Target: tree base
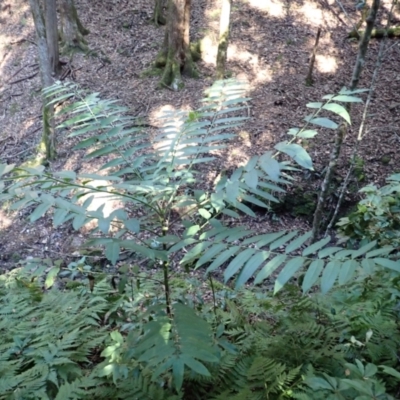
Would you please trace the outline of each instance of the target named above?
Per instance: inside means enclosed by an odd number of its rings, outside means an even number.
[[[184,65],[181,65],[175,61],[169,58],[165,50],[163,50],[158,54],[154,65],[156,69],[160,70],[164,69],[159,85],[160,88],[168,88],[175,91],[182,89],[184,85],[182,78],[182,75],[192,78],[199,78],[199,73],[195,65],[195,61],[199,59],[200,56],[199,51],[199,45],[195,43],[190,46],[190,52]],[[156,72],[151,75],[156,75]]]
[[[163,74],[158,86],[160,88],[167,88],[172,90],[177,91],[181,90],[184,86],[181,73],[181,67],[176,61],[169,59],[166,64],[164,70]]]
[[[73,40],[72,41],[68,40],[69,41],[62,40],[61,43],[60,49],[60,53],[64,55],[71,55],[75,53],[83,53],[87,54],[90,50],[87,44],[87,43],[83,37],[81,37]]]

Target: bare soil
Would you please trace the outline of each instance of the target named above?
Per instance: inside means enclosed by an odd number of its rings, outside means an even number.
[[[239,132],[229,151],[216,168],[229,169],[242,163],[255,154],[261,154],[287,138],[287,129],[303,125],[303,119],[308,113],[306,106],[308,102],[320,100],[323,95],[334,93],[349,84],[358,49],[357,42],[346,37],[360,17],[352,0],[343,0],[344,13],[335,0],[236,0],[232,12],[232,32],[227,62],[228,74],[249,82],[251,102],[250,118]],[[72,79],[82,87],[94,92],[100,92],[103,98],[119,99],[133,115],[145,118],[157,127],[157,114],[166,107],[177,109],[198,107],[203,91],[213,83],[220,12],[219,0],[200,0],[193,2],[191,21],[191,40],[206,38],[207,46],[202,60],[198,64],[200,79],[186,79],[184,89],[179,92],[157,89],[159,77],[145,77],[143,73],[150,69],[163,42],[164,28],[154,26],[150,20],[154,3],[142,0],[75,0],[81,21],[91,32],[87,37],[89,47],[99,56],[76,54],[68,67],[68,79]],[[41,86],[37,60],[34,28],[27,0],[3,0],[0,4],[0,163],[19,163],[30,157],[41,138]],[[348,201],[356,201],[358,189],[370,182],[382,184],[387,175],[399,170],[400,111],[400,42],[395,38],[389,40],[369,114],[365,134],[359,152],[364,180],[352,179],[351,190],[346,196]],[[4,204],[0,211],[0,268],[6,269],[14,266],[18,260],[36,256],[67,259],[78,252],[86,233],[71,231],[70,227],[53,228],[50,218],[45,217],[32,224],[28,221],[29,211],[10,212]],[[321,129],[319,135],[308,142],[307,149],[314,162],[315,174],[299,174],[297,182],[304,191],[317,190],[333,144],[333,132]],[[261,232],[298,228],[304,231],[310,223],[287,210],[271,220],[270,215],[261,215],[256,221],[246,218],[241,222]],[[51,164],[52,170],[72,169],[82,172],[93,168],[82,159],[82,154],[71,150],[75,142],[60,132],[57,162]],[[345,141],[337,174],[339,180],[345,175],[361,121],[362,106],[354,106],[352,112],[352,127]],[[372,39],[359,88],[369,87],[381,41]],[[319,26],[322,30],[314,73],[314,86],[305,86],[310,56]],[[384,0],[379,15],[379,27],[384,27],[391,2]],[[397,8],[393,23],[399,22],[400,14]]]

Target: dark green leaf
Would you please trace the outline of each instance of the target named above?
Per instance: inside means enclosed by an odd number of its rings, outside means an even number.
[[[339,277],[338,281],[339,285],[343,285],[350,281],[353,277],[356,270],[359,266],[358,262],[354,260],[346,260],[342,265],[340,269]]]
[[[272,243],[270,244],[269,248],[271,251],[276,249],[280,247],[285,244],[298,234],[298,231],[296,230],[291,232],[281,237]]]
[[[321,290],[323,294],[327,293],[333,286],[336,280],[340,270],[341,262],[337,261],[330,261],[326,266],[322,274],[321,283]]]
[[[211,264],[207,269],[206,272],[207,273],[211,272],[215,270],[232,257],[237,251],[241,249],[241,247],[237,246],[233,246],[226,250],[220,254],[218,256]]]
[[[256,251],[256,249],[253,249],[249,248],[238,254],[230,263],[224,273],[224,281],[225,283],[240,270],[249,259]]]
[[[113,240],[113,241],[108,242],[105,246],[105,254],[106,258],[110,261],[112,265],[115,265],[118,259],[120,251],[120,246],[118,241]]]
[[[399,260],[395,261],[383,258],[373,258],[373,261],[377,264],[385,268],[387,268],[395,271],[400,272],[400,262]]]
[[[182,354],[181,359],[191,370],[192,370],[198,374],[205,376],[211,376],[207,368],[201,363],[193,358],[183,355]]]
[[[33,222],[34,222],[43,216],[52,206],[52,204],[50,203],[41,203],[32,213],[30,216],[30,221]]]
[[[205,252],[200,258],[197,262],[195,268],[196,269],[200,267],[204,264],[208,262],[223,251],[225,248],[226,250],[226,245],[224,244],[219,243],[214,245]]]
[[[315,283],[317,281],[324,266],[324,261],[320,260],[314,260],[310,265],[308,268],[303,280],[302,287],[303,293],[306,293]]]
[[[184,375],[184,363],[182,359],[182,358],[177,357],[174,361],[172,365],[172,372],[174,383],[175,388],[179,393],[182,387]]]
[[[275,281],[274,294],[275,294],[280,290],[282,289],[285,284],[289,281],[302,266],[304,262],[304,258],[302,257],[295,257],[288,262],[281,271]]]
[[[327,244],[331,240],[330,236],[327,236],[327,237],[321,240],[314,243],[305,249],[303,250],[302,254],[303,256],[307,256],[314,253],[319,250]]]
[[[251,278],[252,278],[255,272],[264,261],[268,259],[270,252],[264,251],[259,251],[250,258],[245,265],[240,274],[237,280],[235,285],[235,289],[239,289]]]
[[[300,236],[296,239],[291,242],[290,244],[286,246],[285,253],[287,254],[298,249],[311,237],[312,233],[311,231]]]
[[[140,221],[136,219],[132,218],[134,219],[131,219],[124,221],[124,225],[127,229],[131,231],[131,232],[138,233],[140,232]]]
[[[258,274],[255,279],[254,284],[258,284],[262,282],[270,276],[282,263],[286,260],[287,256],[283,254],[280,254],[275,257],[266,264],[261,270]]]

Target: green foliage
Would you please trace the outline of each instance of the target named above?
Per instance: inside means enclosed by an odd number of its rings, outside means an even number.
[[[30,216],[30,221],[35,221],[50,210],[54,210],[53,221],[56,226],[70,221],[76,230],[93,220],[97,222],[91,245],[102,246],[108,260],[114,265],[118,260],[122,249],[133,252],[138,258],[161,264],[168,276],[171,260],[179,260],[179,264],[186,268],[206,268],[207,275],[225,266],[224,281],[236,278],[235,287],[239,288],[253,278],[256,284],[261,284],[282,266],[275,284],[276,293],[304,267],[310,266],[305,275],[304,293],[319,282],[323,292],[329,291],[335,283],[344,284],[350,281],[358,270],[365,267],[362,257],[367,256],[369,269],[374,270],[375,260],[368,252],[374,248],[373,242],[357,251],[341,252],[339,248],[323,248],[330,242],[329,237],[299,252],[309,238],[309,234],[298,236],[298,232],[282,232],[262,234],[236,227],[228,227],[224,225],[225,216],[237,218],[243,213],[256,218],[251,205],[268,209],[270,202],[278,202],[275,193],[286,191],[280,186],[290,184],[293,179],[290,174],[295,168],[287,161],[278,161],[280,153],[284,153],[303,168],[312,168],[311,158],[303,148],[293,141],[314,136],[317,132],[308,128],[310,124],[335,129],[338,123],[318,115],[325,110],[333,113],[349,122],[351,117],[339,102],[360,102],[357,93],[342,89],[338,95],[327,95],[325,103],[311,103],[307,106],[317,110],[305,119],[307,124],[302,128],[293,128],[288,132],[293,138],[275,145],[277,152],[267,151],[264,155],[251,157],[247,163],[233,171],[230,176],[221,173],[214,182],[210,181],[206,190],[198,178],[203,176],[202,164],[213,162],[217,153],[224,149],[234,134],[229,131],[239,126],[246,118],[241,115],[246,108],[245,87],[239,81],[217,81],[207,92],[201,109],[189,112],[167,112],[163,118],[163,129],[152,144],[138,121],[124,114],[127,110],[108,100],[101,100],[97,93],[86,96],[74,86],[57,84],[45,91],[53,103],[73,98],[81,99],[62,109],[60,115],[73,116],[61,123],[60,128],[72,128],[71,136],[76,137],[95,132],[78,143],[76,149],[87,149],[87,159],[99,160],[99,174],[79,174],[72,171],[64,171],[51,174],[42,168],[24,168],[25,177],[9,185],[6,193],[1,196],[4,200],[19,198],[12,208],[36,206]],[[107,214],[103,211],[107,203],[116,200],[120,205]],[[398,265],[385,263],[385,267],[400,270]],[[285,255],[278,250],[286,245]],[[315,252],[320,260],[316,263]]]
[[[116,275],[99,282],[103,273],[93,273],[97,278],[91,294],[84,283],[72,290],[53,289],[44,293],[38,284],[17,271],[4,275],[0,283],[2,317],[0,342],[1,356],[0,399],[30,398],[115,399],[135,398],[146,399],[315,399],[336,398],[349,399],[381,393],[381,399],[392,399],[387,393],[396,392],[399,380],[397,350],[400,344],[398,303],[400,298],[400,281],[397,273],[385,270],[332,291],[329,295],[315,294],[302,298],[298,286],[288,285],[275,296],[264,289],[235,291],[216,283],[213,293],[214,303],[207,300],[204,282],[178,274],[174,279],[171,300],[174,306],[170,318],[164,310],[163,289],[159,283],[163,275],[122,269],[118,275],[119,283],[113,290]]]
[[[17,168],[1,165],[0,200],[14,202],[12,208],[31,207],[30,221],[35,221],[51,211],[55,227],[68,222],[77,230],[89,222],[95,222],[91,244],[100,247],[108,260],[119,269],[96,269],[85,256],[63,267],[60,261],[33,259],[27,261],[24,270],[6,275],[0,281],[1,314],[0,339],[0,399],[90,399],[272,399],[391,399],[387,393],[395,393],[399,380],[397,351],[400,340],[398,332],[399,263],[387,257],[394,247],[376,248],[376,241],[365,243],[358,249],[332,248],[330,236],[309,245],[310,233],[288,231],[259,233],[226,223],[242,213],[256,218],[253,206],[269,209],[292,180],[293,162],[304,168],[312,169],[311,158],[296,140],[316,136],[310,124],[330,129],[338,128],[336,122],[319,114],[328,111],[350,123],[350,117],[340,102],[360,102],[355,93],[344,89],[337,95],[325,95],[326,102],[307,104],[317,111],[306,118],[306,126],[289,130],[290,140],[276,144],[275,150],[249,159],[247,163],[228,174],[221,172],[216,179],[207,178],[206,167],[225,151],[234,131],[244,120],[247,99],[243,85],[232,80],[217,83],[208,91],[200,110],[167,112],[163,119],[163,131],[151,141],[141,122],[125,114],[127,110],[94,94],[87,95],[72,85],[56,85],[46,91],[53,103],[68,102],[58,115],[64,119],[59,127],[71,131],[70,136],[83,138],[75,148],[86,151],[86,158],[99,165],[98,173],[78,174],[72,171],[50,172],[42,168]],[[179,271],[194,271],[202,268],[209,280],[181,275]],[[222,271],[223,283],[214,281],[211,275]],[[107,214],[104,209],[112,200],[118,204]],[[133,265],[119,262],[127,252]],[[234,290],[225,285],[234,280]],[[249,289],[244,289],[249,282],[255,283]]]
[[[341,218],[337,225],[339,226],[339,232],[344,236],[344,240],[349,240],[351,245],[360,241],[367,241],[376,240],[381,247],[389,245],[395,248],[400,246],[400,174],[393,174],[387,178],[388,184],[380,188],[375,185],[369,185],[360,190],[366,197],[357,204],[357,210],[352,213],[347,217]]]
[[[96,348],[103,345],[107,335],[100,325],[99,314],[105,310],[106,301],[100,297],[79,297],[53,290],[44,294],[36,282],[32,282],[14,272],[0,279],[0,399],[54,399],[83,398],[87,388],[94,387],[96,383],[85,372],[90,370],[91,357]]]

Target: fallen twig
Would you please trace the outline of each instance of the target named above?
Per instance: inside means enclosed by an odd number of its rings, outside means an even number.
[[[19,83],[23,81],[28,80],[34,78],[37,74],[38,76],[39,71],[38,71],[33,74],[23,78],[10,82],[9,83],[10,85],[13,84]]]

